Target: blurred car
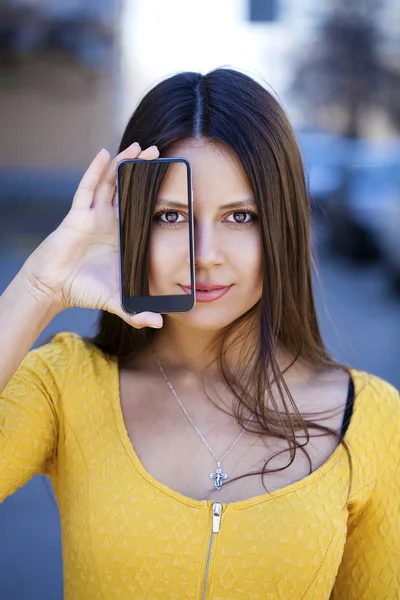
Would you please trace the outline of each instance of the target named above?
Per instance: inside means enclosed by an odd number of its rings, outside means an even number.
[[[297,133],[297,138],[302,155],[308,187],[313,210],[317,216],[324,212],[324,207],[334,199],[342,186],[343,166],[348,147],[347,140],[341,136],[332,133],[320,131],[301,131]]]
[[[325,229],[325,237],[328,248],[333,252],[354,261],[365,262],[381,260],[387,274],[396,289],[400,289],[400,139],[377,141],[361,139],[350,140],[342,137],[318,132],[297,134],[303,156],[311,200],[315,215],[322,218]]]
[[[394,290],[400,295],[400,180],[400,167],[398,164],[396,174],[398,184],[395,193],[392,198],[392,203],[387,199],[386,205],[379,223],[381,234],[378,239],[378,242],[385,271]]]
[[[327,207],[332,246],[335,251],[351,259],[360,261],[381,260],[390,278],[394,283],[400,276],[400,239],[399,235],[400,219],[400,139],[381,142],[375,142],[363,140],[350,140],[347,155],[347,163],[343,168],[342,190],[338,195],[336,200]]]

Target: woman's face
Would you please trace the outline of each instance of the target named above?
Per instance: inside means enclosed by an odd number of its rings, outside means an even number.
[[[204,330],[219,330],[241,316],[257,303],[261,296],[262,283],[261,264],[261,245],[257,211],[252,190],[242,166],[234,153],[224,145],[203,140],[190,139],[173,146],[165,156],[186,158],[192,165],[196,290],[196,307],[189,313],[167,315],[170,320]],[[184,165],[179,164],[169,169],[160,189],[155,208],[150,251],[150,290],[152,295],[182,294],[190,283],[187,211],[172,208],[174,203],[187,204],[186,170]]]

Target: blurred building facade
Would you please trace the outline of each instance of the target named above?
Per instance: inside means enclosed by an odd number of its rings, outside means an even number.
[[[116,4],[115,0],[78,1],[66,0],[11,0],[2,3],[0,10],[1,23],[0,28],[1,59],[0,64],[0,117],[3,142],[0,147],[0,170],[29,170],[76,169],[80,172],[102,146],[110,147],[116,137],[115,124],[115,99],[117,94],[115,84],[117,55],[115,34],[117,21]]]
[[[102,145],[114,150],[122,129],[143,93],[166,75],[185,69],[205,72],[218,66],[227,65],[242,69],[272,88],[283,104],[295,125],[304,125],[303,116],[289,89],[296,55],[316,36],[319,25],[329,12],[333,0],[322,3],[316,0],[228,0],[192,2],[181,0],[45,0],[3,0],[0,10],[0,44],[3,58],[0,62],[0,116],[3,140],[0,150],[0,168],[82,168]],[[386,0],[380,13],[384,42],[382,46],[386,60],[400,69],[400,13],[397,0]],[[376,115],[377,129],[387,125]]]

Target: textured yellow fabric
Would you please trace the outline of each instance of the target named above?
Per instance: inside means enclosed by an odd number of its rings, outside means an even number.
[[[195,501],[173,491],[156,480],[143,468],[129,441],[120,409],[117,363],[74,334],[62,333],[49,344],[30,352],[0,398],[0,501],[38,473],[46,474],[51,478],[61,515],[65,592],[65,600],[199,599],[300,600],[389,600],[400,597],[400,404],[398,392],[386,382],[362,371],[352,370],[356,396],[352,418],[345,438],[351,449],[354,470],[352,490],[348,502],[349,465],[343,447],[339,445],[327,462],[307,477],[282,489],[247,500],[222,505],[221,528],[214,536],[209,559],[208,582],[204,590],[204,581],[212,521],[212,501]]]

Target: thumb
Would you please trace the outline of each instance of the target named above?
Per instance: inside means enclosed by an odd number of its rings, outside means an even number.
[[[129,325],[137,329],[141,329],[145,327],[161,328],[163,324],[163,318],[161,314],[147,311],[133,315],[124,311],[121,306],[119,297],[110,299],[105,308],[105,310],[114,314],[124,320]]]

